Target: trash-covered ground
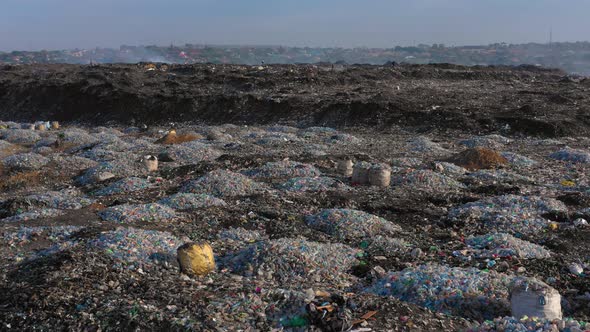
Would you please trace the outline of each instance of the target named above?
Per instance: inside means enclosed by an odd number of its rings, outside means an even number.
[[[181,123],[167,125],[94,127],[65,123],[58,129],[30,130],[32,123],[0,122],[0,330],[45,330],[346,331],[587,331],[590,319],[590,138],[559,135],[562,123],[551,138],[524,135],[545,119],[527,125],[516,121],[518,131],[488,123],[494,131],[475,134],[446,128],[444,122],[427,130],[410,130],[395,119],[385,131],[370,127],[330,128],[323,125],[335,116],[329,112],[312,124],[258,125]],[[560,292],[563,319],[553,321],[511,317],[509,286],[516,277],[542,281]],[[202,277],[181,274],[175,250],[187,242],[211,244],[217,262],[214,271]],[[346,160],[361,165],[381,165],[392,173],[389,187],[355,183],[336,166]],[[538,88],[518,75],[510,76],[523,92]],[[435,118],[439,111],[424,97],[424,108]],[[161,140],[172,130],[189,139]],[[405,67],[400,71],[418,78],[420,67],[412,71]],[[441,78],[440,83],[456,89],[453,82]],[[476,74],[458,71],[453,78]],[[244,84],[228,78],[227,85]],[[523,93],[520,100],[539,95]]]

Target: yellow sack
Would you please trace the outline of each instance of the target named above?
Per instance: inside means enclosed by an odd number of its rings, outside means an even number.
[[[215,269],[215,261],[213,251],[210,245],[206,243],[199,244],[193,243],[186,243],[177,249],[177,258],[182,272],[188,275],[204,276],[211,272]]]

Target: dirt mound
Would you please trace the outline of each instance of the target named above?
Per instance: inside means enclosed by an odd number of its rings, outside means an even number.
[[[590,96],[587,92],[587,83],[556,84],[564,77],[559,71],[541,71],[532,67],[471,67],[438,65],[344,66],[342,71],[329,70],[313,65],[275,65],[259,68],[255,66],[210,64],[170,65],[168,71],[146,70],[144,66],[116,64],[94,66],[56,65],[5,66],[0,68],[0,120],[36,121],[46,119],[64,122],[146,124],[190,121],[211,124],[229,123],[244,124],[280,124],[302,126],[367,127],[388,130],[394,125],[418,130],[422,133],[442,129],[469,131],[473,133],[491,133],[503,130],[540,136],[578,136],[590,133],[590,122],[587,113]],[[546,102],[550,96],[563,96],[558,103]]]
[[[497,152],[496,151],[485,148],[478,147],[478,148],[469,149],[459,153],[450,158],[448,161],[465,168],[471,170],[488,169],[500,167],[508,164],[508,160]]]

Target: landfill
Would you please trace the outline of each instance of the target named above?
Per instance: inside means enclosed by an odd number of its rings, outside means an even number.
[[[192,65],[145,63],[140,65],[78,66],[0,66],[0,116],[0,330],[15,331],[161,331],[297,331],[590,331],[590,186],[588,155],[590,127],[578,119],[589,100],[589,87],[556,72],[534,67],[461,67],[450,65],[322,65]],[[561,318],[512,317],[517,298],[513,285],[523,279],[525,309],[561,313]],[[470,149],[491,149],[493,158],[457,165],[457,156]],[[183,139],[159,142],[173,129]],[[157,157],[158,167],[146,167],[146,155]],[[194,248],[184,257],[181,247]],[[528,287],[537,282],[546,288]]]

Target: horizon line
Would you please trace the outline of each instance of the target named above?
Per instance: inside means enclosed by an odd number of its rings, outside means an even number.
[[[298,49],[310,48],[315,49],[379,49],[384,50],[393,49],[397,47],[415,47],[426,46],[431,47],[434,45],[442,45],[446,48],[479,47],[491,46],[501,44],[505,44],[509,46],[534,44],[539,45],[545,45],[549,46],[559,44],[590,43],[590,40],[578,40],[576,41],[528,42],[514,43],[499,42],[483,44],[476,44],[448,45],[444,43],[436,43],[432,44],[420,43],[409,45],[396,45],[389,47],[380,47],[358,46],[349,47],[337,46],[293,46],[277,44],[227,44],[205,43],[189,43],[177,44],[171,43],[170,45],[156,44],[122,44],[118,46],[109,46],[107,47],[97,46],[90,48],[77,48],[46,49],[24,50],[16,50],[4,51],[0,50],[1,53],[24,52],[60,51],[81,50],[104,49],[109,49],[113,50],[125,47],[187,47],[187,45],[201,47],[226,48],[241,48],[245,47],[258,48],[271,48],[280,47]]]

